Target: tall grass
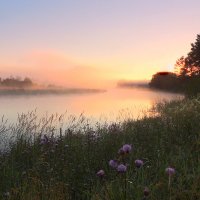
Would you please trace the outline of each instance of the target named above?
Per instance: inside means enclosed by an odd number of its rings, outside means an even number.
[[[200,97],[192,99],[185,99],[168,103],[164,102],[157,104],[154,108],[155,115],[151,117],[144,117],[139,120],[125,120],[122,122],[105,125],[90,126],[83,116],[78,119],[73,119],[68,127],[64,129],[62,116],[53,116],[38,120],[34,112],[27,115],[23,115],[19,120],[18,124],[10,127],[2,123],[0,130],[3,138],[6,134],[11,136],[8,148],[1,151],[0,158],[0,195],[1,199],[11,199],[15,200],[20,199],[35,200],[40,199],[44,200],[63,199],[82,200],[86,199],[99,200],[151,199],[155,200],[160,199],[189,200],[200,199]],[[124,164],[127,168],[126,172],[121,173],[109,166],[109,162],[112,158],[120,164]],[[121,155],[117,152],[123,144],[132,144],[132,150],[127,154]],[[176,173],[170,177],[165,171],[167,167],[171,167],[175,168]],[[134,163],[136,159],[142,160],[145,164],[138,168]],[[105,174],[99,177],[96,172],[103,170]],[[146,195],[144,191],[145,186],[151,192]],[[59,123],[55,126],[55,120]]]

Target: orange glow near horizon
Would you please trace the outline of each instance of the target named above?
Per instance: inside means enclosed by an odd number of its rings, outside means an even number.
[[[49,50],[44,51],[35,51],[22,56],[17,58],[18,59],[4,60],[1,64],[0,62],[1,75],[6,76],[20,76],[22,77],[27,76],[40,83],[44,83],[67,86],[72,87],[90,87],[103,88],[111,86],[115,86],[117,81],[122,80],[150,80],[152,75],[158,71],[167,70],[172,70],[172,64],[164,68],[159,68],[166,62],[159,59],[150,61],[150,54],[144,61],[140,60],[136,60],[129,58],[111,58],[99,61],[97,58],[89,60],[83,59],[76,59],[71,56],[66,56],[65,53]]]
[[[173,66],[178,58],[187,54],[190,49],[190,44],[194,41],[196,36],[199,32],[199,23],[200,13],[199,11],[200,1],[167,1],[128,1],[125,3],[120,0],[98,1],[99,0],[75,1],[57,1],[49,0],[47,1],[32,0],[28,1],[0,1],[1,20],[0,53],[0,76],[27,76],[39,83],[45,83],[75,87],[91,87],[104,88],[108,86],[115,86],[118,80],[149,80],[153,74],[159,71],[173,71]]]

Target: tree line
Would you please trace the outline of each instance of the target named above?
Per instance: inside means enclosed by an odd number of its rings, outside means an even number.
[[[0,87],[10,87],[25,88],[30,87],[34,85],[34,84],[31,79],[26,77],[26,78],[23,79],[19,78],[10,77],[8,78],[4,78],[6,79],[0,78]]]
[[[189,53],[188,53],[186,57],[182,56],[177,60],[175,64],[175,68],[174,72],[158,72],[152,76],[150,83],[149,82],[150,87],[168,91],[181,92],[185,93],[189,95],[195,95],[199,93],[200,93],[200,35],[198,34],[195,42],[191,44],[191,48]]]

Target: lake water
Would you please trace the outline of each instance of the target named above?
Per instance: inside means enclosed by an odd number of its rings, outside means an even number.
[[[25,113],[37,109],[37,115],[41,116],[53,114],[57,113],[62,115],[66,110],[68,115],[72,115],[79,116],[82,112],[87,118],[91,118],[95,120],[109,121],[113,121],[129,117],[133,118],[137,118],[142,116],[146,110],[148,110],[152,105],[154,103],[163,99],[168,100],[181,97],[181,95],[170,93],[161,92],[153,91],[149,89],[133,88],[114,88],[101,93],[79,94],[57,95],[30,95],[28,96],[24,95],[20,95],[0,96],[0,117],[4,116],[8,121],[10,123],[16,122],[18,114]]]

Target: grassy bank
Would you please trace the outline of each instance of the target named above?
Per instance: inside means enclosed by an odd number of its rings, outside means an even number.
[[[0,132],[3,138],[6,131],[10,131],[15,134],[15,138],[10,140],[10,149],[1,152],[0,159],[0,199],[26,199],[33,200],[42,199],[46,200],[61,199],[83,200],[85,199],[104,200],[116,200],[133,199],[140,200],[144,199],[161,200],[170,199],[179,200],[200,199],[200,98],[186,99],[169,103],[162,102],[156,105],[154,117],[144,117],[143,119],[134,121],[128,120],[117,124],[97,126],[94,131],[87,123],[79,128],[76,126],[72,126],[66,130],[60,129],[56,134],[52,119],[41,120],[39,124],[35,122],[35,116],[30,116],[30,119],[26,119],[26,116],[20,120],[19,124],[14,127],[8,128],[2,124]],[[126,151],[118,150],[125,144],[131,144],[131,148]],[[175,174],[169,174],[165,171],[167,167],[175,168]],[[108,166],[111,159],[115,160],[118,166]],[[134,160],[139,160],[144,162],[139,164]],[[122,163],[125,167],[119,168]],[[79,123],[84,123],[81,119]]]

